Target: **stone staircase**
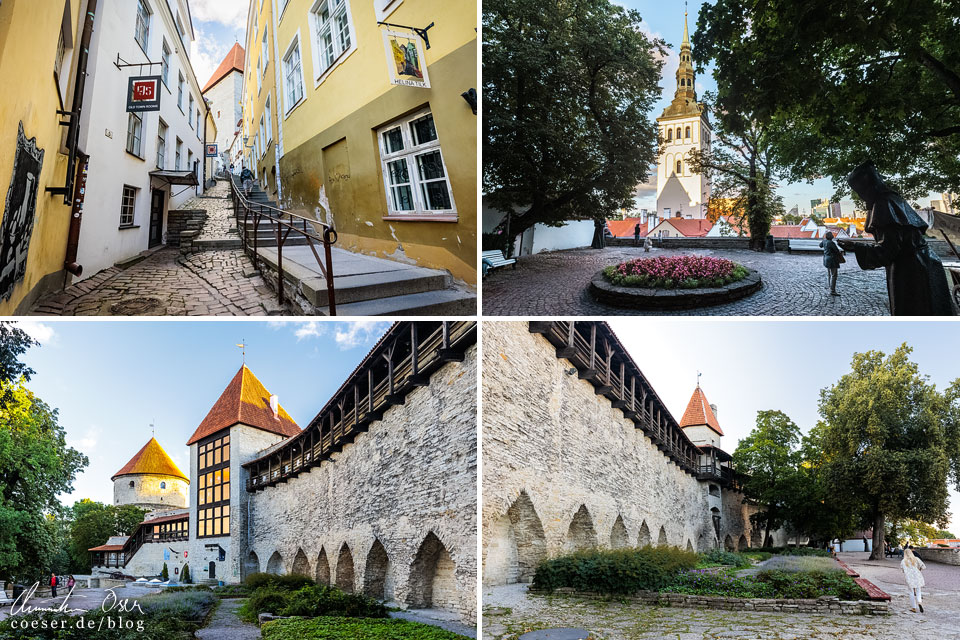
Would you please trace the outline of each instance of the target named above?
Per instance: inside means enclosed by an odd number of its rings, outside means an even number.
[[[256,231],[257,247],[277,247],[277,227],[280,226],[281,235],[289,229],[268,218],[262,217],[257,225],[254,221],[254,217],[251,213],[247,220],[245,230],[250,234],[248,238],[252,241],[254,231]],[[263,205],[265,215],[273,212],[266,207],[280,208],[278,203],[270,198],[260,187],[259,182],[254,182],[254,188],[247,198],[255,205]],[[309,244],[307,238],[292,230],[284,243],[284,247],[293,246],[305,246]],[[238,229],[244,225],[242,213],[237,220]]]

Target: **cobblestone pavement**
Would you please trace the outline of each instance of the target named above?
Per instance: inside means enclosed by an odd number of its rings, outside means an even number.
[[[662,249],[645,253],[642,248],[616,247],[603,249],[581,249],[544,253],[521,258],[515,270],[503,267],[485,278],[482,287],[482,313],[486,315],[770,315],[786,316],[807,315],[841,316],[889,315],[889,310],[884,270],[862,271],[852,259],[841,266],[837,287],[841,297],[830,297],[821,255],[817,253],[790,254],[782,252],[771,254],[742,250],[694,250]],[[763,281],[763,288],[755,294],[734,302],[705,308],[667,312],[641,312],[611,307],[594,301],[588,291],[589,282],[602,268],[636,257],[670,256],[684,254],[698,254],[731,259],[759,272]]]
[[[527,584],[483,588],[483,639],[510,640],[527,631],[553,627],[580,627],[592,631],[598,639],[613,640],[669,639],[674,640],[714,640],[724,638],[765,640],[958,640],[960,634],[960,567],[929,563],[924,573],[928,586],[924,593],[925,614],[911,614],[901,571],[893,560],[874,563],[849,558],[844,555],[867,557],[866,554],[840,554],[846,563],[892,596],[891,607],[893,613],[888,616],[818,615],[655,607],[616,601],[596,601],[568,597],[530,596],[526,594]]]
[[[276,295],[258,274],[242,250],[219,250],[194,253],[183,258],[175,248],[163,248],[151,254],[140,262],[124,270],[114,267],[105,270],[60,292],[41,298],[30,311],[35,315],[105,315],[194,316],[215,315],[232,316],[289,314],[289,308],[280,308],[276,301]]]
[[[259,625],[244,622],[237,616],[237,611],[246,599],[222,599],[205,627],[196,631],[194,635],[200,640],[254,640],[261,637]]]
[[[182,209],[204,209],[207,213],[207,217],[198,240],[212,240],[237,239],[238,235],[231,201],[229,184],[224,180],[218,180],[215,186],[205,191],[204,195],[192,199],[182,206]]]

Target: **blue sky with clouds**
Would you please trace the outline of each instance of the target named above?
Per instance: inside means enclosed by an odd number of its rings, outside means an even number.
[[[189,473],[188,447],[184,445],[241,366],[242,354],[236,343],[247,343],[246,364],[302,428],[311,420],[391,324],[379,321],[343,322],[189,321],[163,322],[139,321],[28,321],[20,324],[43,344],[28,351],[23,360],[37,371],[28,385],[41,399],[59,410],[68,443],[88,456],[91,464],[77,477],[72,495],[60,497],[66,505],[82,497],[112,503],[112,477],[151,437],[150,423],[156,424],[156,437],[184,473]]]
[[[675,75],[679,62],[678,58],[683,29],[684,5],[679,2],[659,2],[648,0],[611,0],[617,4],[640,11],[643,22],[643,28],[648,33],[664,39],[672,48],[663,70],[661,86],[664,90],[661,100],[654,106],[653,117],[658,117],[672,100],[676,87]],[[830,179],[820,179],[811,183],[780,183],[778,192],[782,197],[787,210],[798,204],[801,212],[809,212],[811,200],[831,197],[834,190]],[[656,175],[654,171],[652,185],[646,185],[639,190],[636,208],[656,209]],[[695,87],[700,100],[706,90],[715,91],[716,87],[710,65],[704,73],[697,76]],[[701,6],[708,4],[700,0],[692,0],[689,4],[689,27],[692,38]],[[843,214],[852,213],[854,208],[853,200],[841,200]],[[920,201],[921,206],[930,206],[929,197]],[[930,194],[935,200],[940,195]]]
[[[201,87],[205,85],[233,45],[237,42],[244,47],[248,0],[190,0],[190,7],[197,39],[194,43],[191,55],[192,64]]]
[[[725,434],[721,446],[731,453],[756,424],[756,411],[772,409],[784,411],[805,434],[818,421],[819,390],[830,386],[850,370],[851,354],[875,349],[889,354],[905,341],[914,348],[911,358],[941,391],[960,375],[955,359],[943,355],[955,351],[957,340],[956,321],[910,322],[882,320],[804,321],[746,321],[722,318],[707,320],[676,318],[665,320],[647,318],[608,321],[676,419],[680,419],[696,386],[698,371],[703,373],[699,383],[710,403],[718,405],[717,417]],[[960,536],[960,493],[951,490],[950,498],[953,515],[949,529]]]

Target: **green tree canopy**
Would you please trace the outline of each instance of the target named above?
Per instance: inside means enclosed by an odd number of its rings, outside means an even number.
[[[796,424],[782,411],[767,410],[757,412],[756,426],[749,435],[740,441],[733,455],[734,468],[745,476],[742,482],[742,490],[746,498],[759,503],[763,508],[751,517],[754,526],[764,528],[764,545],[769,540],[771,531],[782,527],[791,517],[791,507],[796,498],[799,479],[798,475],[800,432]]]
[[[948,442],[948,435],[956,430],[946,396],[940,394],[909,358],[912,349],[904,343],[888,356],[877,350],[854,354],[850,371],[831,387],[822,390],[819,406],[824,481],[831,496],[860,506],[863,514],[873,526],[874,538],[873,559],[882,558],[885,524],[888,519],[910,519],[945,526],[948,506],[948,479],[951,474],[950,456],[955,444]],[[954,484],[960,479],[953,473]]]
[[[658,133],[649,113],[662,92],[658,85],[666,51],[664,41],[651,39],[640,30],[640,13],[617,6],[606,0],[492,0],[483,3],[483,156],[483,187],[488,204],[504,212],[513,211],[508,234],[512,237],[537,223],[554,225],[574,217],[601,221],[621,208],[632,206],[632,190],[645,180],[657,154]]]
[[[830,175],[839,195],[850,192],[843,178],[868,156],[910,198],[932,191],[960,190],[960,40],[957,36],[960,7],[955,1],[927,0],[806,0],[800,3],[793,0],[716,0],[702,8],[693,40],[695,55],[701,70],[707,61],[714,61],[720,101],[729,108],[771,123],[776,153],[791,180],[807,180]]]
[[[39,344],[13,322],[3,321],[0,325],[0,381],[11,383],[16,382],[22,378],[28,382],[35,371],[18,359],[26,352],[29,347]],[[0,396],[0,405],[4,405],[10,400],[12,393],[12,386],[5,388]]]
[[[73,570],[79,572],[87,572],[91,569],[89,549],[104,544],[112,536],[129,536],[142,521],[147,510],[131,505],[113,506],[87,499],[75,502],[72,508],[73,519],[70,530],[70,557]]]

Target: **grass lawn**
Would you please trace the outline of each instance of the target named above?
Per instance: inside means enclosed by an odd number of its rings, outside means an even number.
[[[329,617],[320,617],[309,619],[282,619],[266,623],[262,628],[263,637],[268,640],[452,640],[465,640],[466,637],[434,626],[397,619]]]

